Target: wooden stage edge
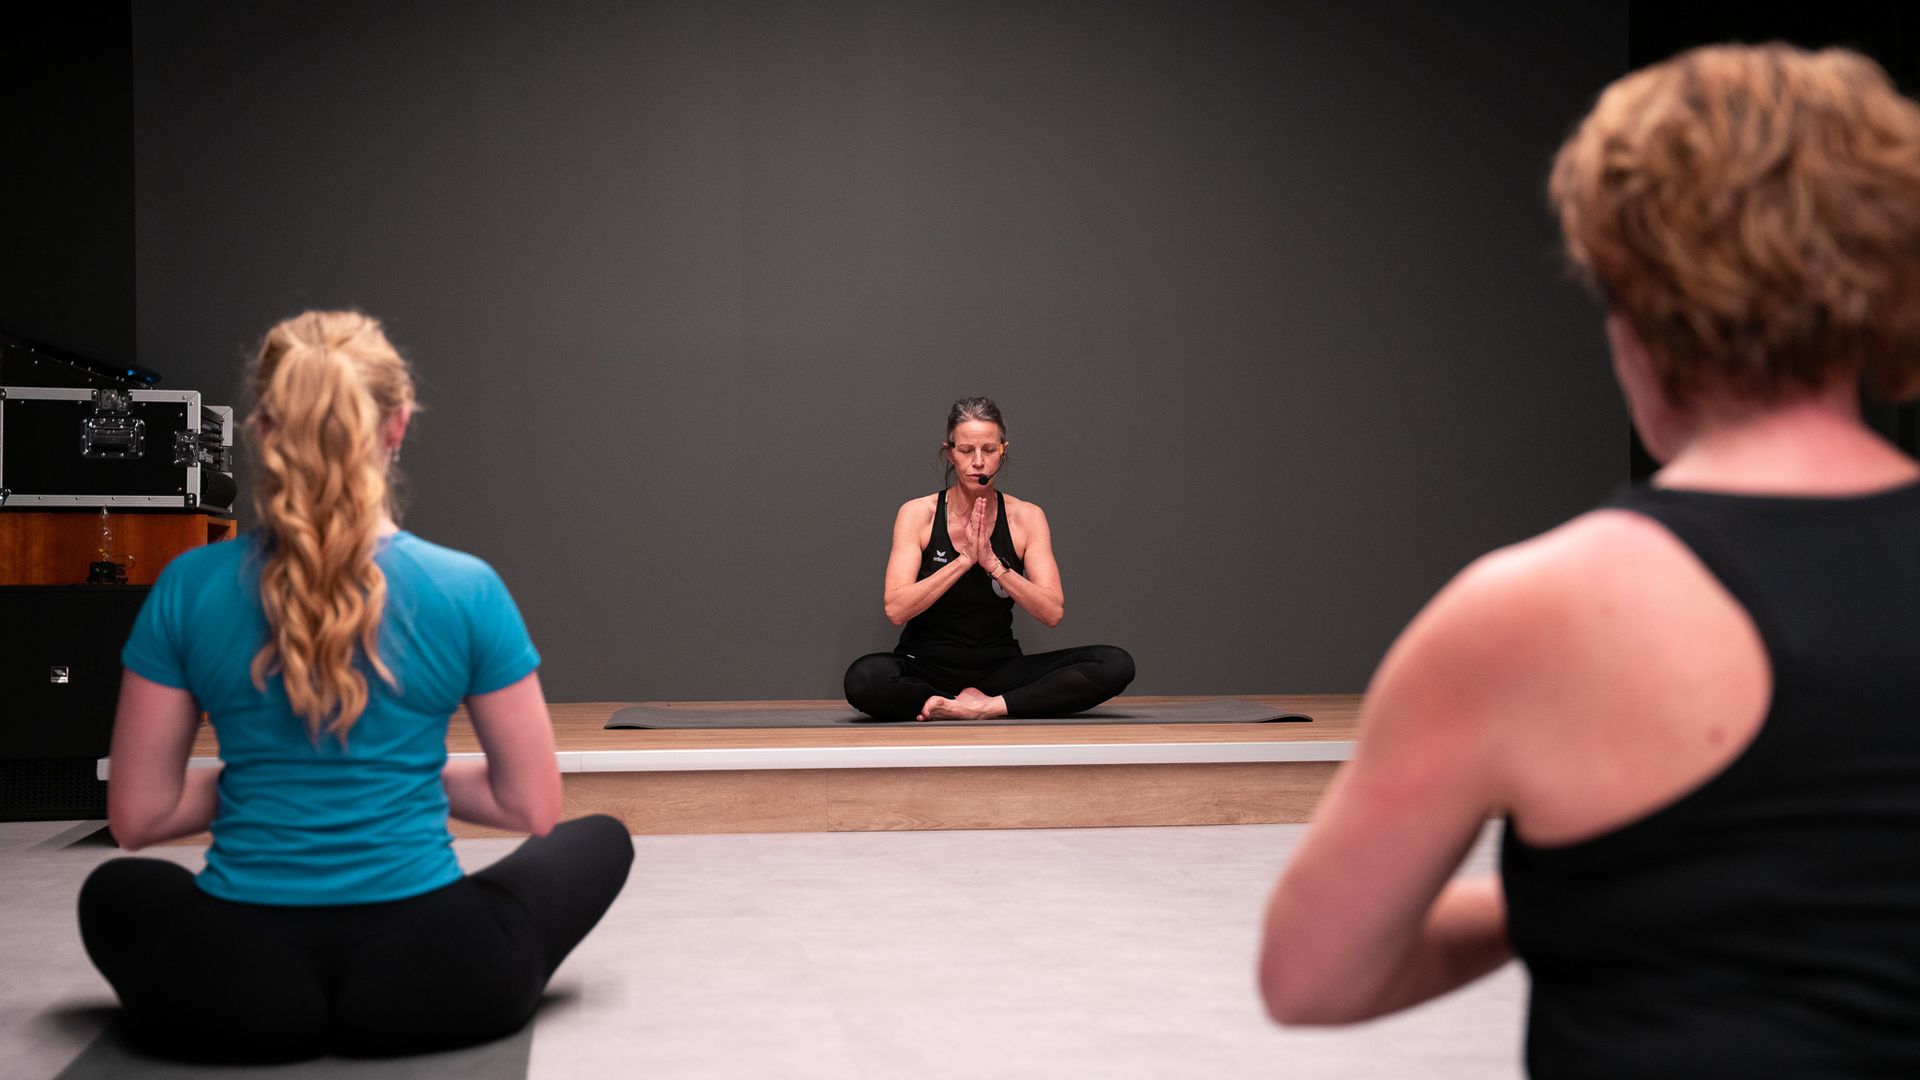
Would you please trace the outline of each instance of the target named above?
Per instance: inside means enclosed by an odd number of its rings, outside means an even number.
[[[564,792],[564,816],[610,813],[636,834],[1047,828],[1306,822],[1339,764],[1351,754],[1360,694],[1307,695],[1223,695],[1313,716],[1313,723],[1076,725],[664,730],[604,730],[608,717],[635,701],[551,704]],[[775,706],[845,710],[840,701],[672,703],[677,710],[719,706]],[[448,740],[450,754],[478,753],[479,745],[463,713],[455,715]],[[205,728],[193,748],[196,764],[213,764],[218,748]],[[1123,696],[1115,705],[1203,701],[1199,696]],[[456,822],[455,836],[510,835]]]

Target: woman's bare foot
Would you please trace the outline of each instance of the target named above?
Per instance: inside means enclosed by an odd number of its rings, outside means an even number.
[[[1003,697],[989,697],[977,689],[968,687],[954,698],[935,696],[928,699],[916,719],[921,721],[936,720],[987,720],[1006,716],[1007,710]]]

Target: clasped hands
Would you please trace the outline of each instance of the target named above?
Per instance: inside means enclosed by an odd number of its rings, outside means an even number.
[[[960,534],[949,537],[956,551],[977,563],[992,577],[998,577],[1005,565],[991,548],[992,522],[988,515],[989,499],[984,496],[976,500],[968,516],[964,530]]]

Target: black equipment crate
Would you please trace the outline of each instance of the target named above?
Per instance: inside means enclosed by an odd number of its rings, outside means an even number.
[[[119,653],[150,590],[150,586],[0,586],[0,821],[104,818],[106,785],[97,778],[98,760],[108,753],[122,674]]]
[[[232,471],[232,409],[222,406],[203,406],[199,391],[131,390],[0,386],[0,505],[24,508],[105,507],[231,510],[236,492]]]

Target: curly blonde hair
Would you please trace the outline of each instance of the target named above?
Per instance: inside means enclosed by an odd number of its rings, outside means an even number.
[[[1572,261],[1644,341],[1668,399],[1682,405],[1707,392],[1764,403],[1823,388],[1844,375],[1862,379],[1871,391],[1893,401],[1920,395],[1920,106],[1901,96],[1874,61],[1843,48],[1811,52],[1783,44],[1697,48],[1614,81],[1556,156],[1549,188]]]
[[[415,400],[411,372],[376,320],[356,311],[310,311],[279,323],[268,332],[249,375],[261,475],[254,502],[268,541],[258,581],[270,637],[250,665],[254,685],[263,689],[268,675],[280,674],[293,711],[305,719],[314,739],[327,732],[343,741],[367,705],[369,687],[355,660],[361,656],[389,686],[395,679],[378,654],[377,636],[386,596],[386,581],[374,558],[378,526],[390,504],[389,463],[380,438],[383,422]]]

